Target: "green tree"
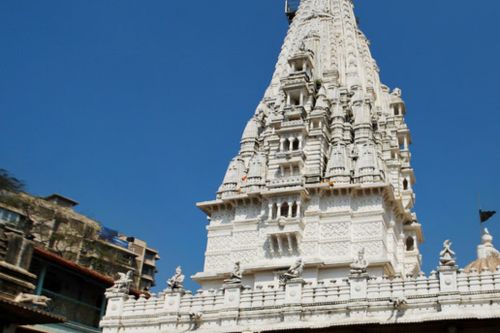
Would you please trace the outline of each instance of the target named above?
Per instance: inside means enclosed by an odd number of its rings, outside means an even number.
[[[25,186],[24,182],[20,180],[15,177],[8,171],[0,168],[0,190],[5,190],[13,192],[19,192],[24,191],[25,187]]]

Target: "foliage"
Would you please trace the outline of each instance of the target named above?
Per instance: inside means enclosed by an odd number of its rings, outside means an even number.
[[[11,174],[11,173],[4,169],[0,169],[0,190],[5,190],[13,192],[19,192],[24,191],[25,187],[25,186],[24,182],[18,179]]]

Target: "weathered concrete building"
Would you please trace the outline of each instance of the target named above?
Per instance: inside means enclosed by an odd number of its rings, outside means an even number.
[[[54,194],[43,198],[33,196],[26,193],[15,193],[2,191],[0,198],[0,224],[6,224],[23,231],[31,236],[36,244],[49,250],[68,260],[113,278],[120,272],[126,272],[130,270],[134,272],[134,280],[133,287],[142,290],[148,290],[155,285],[156,263],[159,258],[158,251],[148,246],[146,242],[136,238],[127,236],[103,226],[97,221],[73,210],[78,202],[58,194]]]
[[[57,194],[44,198],[39,198],[23,193],[0,191],[0,310],[0,324],[10,332],[99,332],[99,323],[104,313],[106,302],[104,295],[105,290],[113,285],[113,281],[120,273],[130,271],[132,280],[129,286],[132,293],[139,295],[139,289],[146,293],[153,284],[156,271],[156,262],[159,258],[157,251],[147,246],[146,242],[122,235],[115,231],[103,227],[96,221],[76,212],[73,208],[77,203],[70,199]]]
[[[169,289],[148,299],[128,297],[122,281],[107,292],[108,304],[106,315],[101,324],[104,333],[171,332],[278,332],[283,331],[354,332],[498,332],[500,317],[500,259],[486,230],[478,252],[478,260],[464,270],[457,268],[450,241],[443,244],[437,269],[427,276],[422,272],[419,246],[423,241],[422,228],[413,209],[415,201],[413,186],[415,181],[410,152],[411,136],[405,121],[406,108],[399,88],[390,89],[381,82],[377,65],[370,52],[368,40],[358,27],[351,0],[302,0],[296,12],[291,1],[286,7],[291,24],[268,89],[242,134],[240,151],[231,161],[215,199],[197,204],[209,216],[208,239],[204,269],[193,277],[203,288],[194,294],[182,288],[184,277],[180,269],[169,281]]]

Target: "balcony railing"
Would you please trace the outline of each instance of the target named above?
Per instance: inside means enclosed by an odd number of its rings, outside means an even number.
[[[269,185],[269,187],[273,188],[286,187],[298,186],[302,186],[304,182],[304,179],[302,175],[298,175],[300,176],[294,176],[282,177],[270,180]]]

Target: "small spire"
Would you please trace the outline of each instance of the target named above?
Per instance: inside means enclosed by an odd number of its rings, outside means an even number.
[[[484,270],[488,270],[492,272],[496,272],[496,267],[500,265],[500,252],[494,247],[493,242],[493,236],[489,233],[488,229],[484,228],[481,240],[481,244],[477,248],[477,259],[470,263],[464,270],[467,274],[474,271],[480,272]]]

